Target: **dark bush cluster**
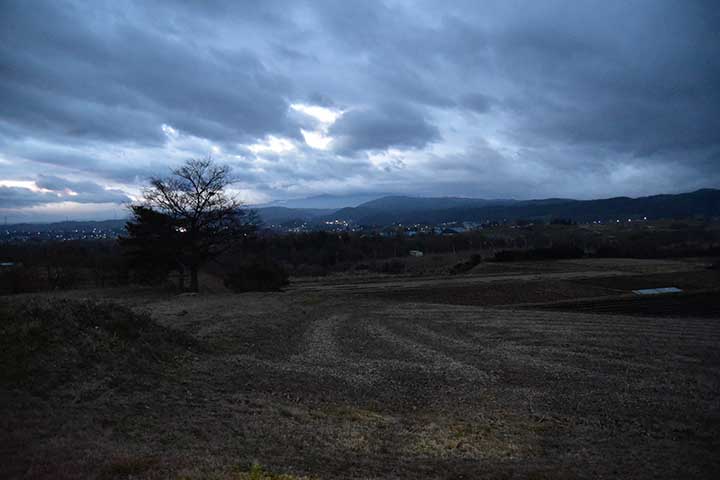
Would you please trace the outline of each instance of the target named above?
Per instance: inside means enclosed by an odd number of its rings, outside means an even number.
[[[226,287],[236,292],[259,291],[276,291],[289,284],[288,274],[283,267],[267,259],[266,261],[256,261],[244,264],[239,267],[225,276],[224,283]]]
[[[446,254],[467,255],[478,252],[497,262],[564,259],[585,257],[665,258],[695,256],[720,256],[720,230],[715,223],[686,223],[678,230],[677,225],[649,224],[587,226],[556,223],[551,225],[500,226],[452,235],[419,233],[413,237],[360,232],[317,232],[282,234],[265,231],[239,238],[235,247],[203,267],[205,272],[226,280],[228,287],[239,291],[280,289],[289,277],[319,277],[341,272],[367,272],[387,274],[403,274],[423,272],[422,265],[432,266],[428,259]],[[187,268],[161,255],[135,257],[124,255],[115,240],[31,243],[3,246],[2,262],[14,262],[17,266],[0,268],[0,294],[137,284],[161,285],[169,279],[181,291],[188,276]],[[471,271],[481,259],[471,258],[453,265],[450,274],[460,274]],[[411,250],[424,251],[425,259],[403,258]]]
[[[78,288],[115,286],[128,283],[128,267],[114,240],[79,241],[33,243],[25,244],[8,244],[2,246],[3,258],[16,264],[12,267],[0,267],[0,294],[6,294]]]
[[[450,269],[450,273],[454,275],[459,274],[466,273],[470,271],[484,260],[480,254],[473,254],[467,261],[457,263]]]
[[[430,255],[483,249],[516,248],[523,246],[525,241],[516,242],[514,238],[504,235],[495,235],[480,231],[472,231],[457,235],[442,235],[423,233],[411,237],[398,235],[386,236],[374,233],[333,233],[320,231],[294,234],[270,234],[250,241],[249,251],[263,252],[271,258],[285,265],[292,276],[321,276],[336,272],[344,272],[354,270],[365,270],[365,264],[368,271],[394,274],[406,272],[405,268],[392,260],[406,255],[411,250],[418,250]]]
[[[380,273],[391,274],[400,274],[405,273],[406,269],[406,265],[402,260],[393,259],[382,263],[380,269],[379,268]]]

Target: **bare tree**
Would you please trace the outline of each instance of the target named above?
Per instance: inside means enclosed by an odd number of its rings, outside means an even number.
[[[172,224],[173,240],[168,244],[172,246],[179,263],[190,270],[190,290],[198,291],[198,270],[203,263],[229,249],[250,230],[250,226],[244,219],[246,213],[242,208],[242,203],[227,192],[227,187],[233,183],[229,166],[216,164],[211,158],[188,160],[183,166],[172,171],[172,175],[164,178],[152,178],[149,186],[143,192],[144,201],[141,208],[150,209],[166,216]]]

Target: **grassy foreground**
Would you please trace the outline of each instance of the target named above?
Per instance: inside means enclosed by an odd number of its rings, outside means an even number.
[[[191,479],[402,478],[716,478],[720,472],[718,457],[720,422],[720,325],[713,316],[682,316],[674,307],[659,316],[630,316],[616,305],[610,315],[571,309],[567,300],[535,306],[539,298],[591,295],[595,303],[626,296],[609,289],[632,288],[666,273],[638,276],[639,264],[616,266],[634,270],[613,283],[575,263],[572,274],[561,277],[569,286],[558,291],[560,273],[492,277],[487,275],[453,280],[424,278],[361,283],[333,282],[307,283],[283,293],[174,295],[150,292],[90,291],[61,295],[3,297],[0,317],[0,420],[4,438],[0,461],[3,478]],[[674,272],[673,278],[688,288],[708,286],[705,274]]]

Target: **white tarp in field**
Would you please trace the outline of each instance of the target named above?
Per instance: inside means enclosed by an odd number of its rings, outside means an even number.
[[[670,293],[678,293],[683,291],[679,288],[673,287],[662,287],[664,288],[641,289],[632,291],[636,294],[643,295],[652,295]]]

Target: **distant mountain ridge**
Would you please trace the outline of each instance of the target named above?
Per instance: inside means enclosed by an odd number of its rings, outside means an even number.
[[[312,224],[319,224],[333,220],[344,220],[367,226],[380,226],[398,223],[408,224],[421,223],[435,224],[458,221],[504,221],[560,218],[586,222],[645,217],[652,219],[695,216],[720,217],[720,189],[702,189],[692,192],[677,194],[665,194],[634,198],[620,197],[592,200],[579,200],[556,198],[529,200],[497,199],[484,199],[457,197],[415,197],[392,195],[372,199],[356,206],[337,209],[325,208],[290,208],[282,206],[269,206],[254,208],[266,225],[279,224],[291,221],[300,221]],[[33,223],[9,224],[4,228],[15,231],[69,231],[80,228],[123,229],[127,220],[105,220],[101,221],[70,221],[50,223]]]
[[[513,200],[495,200],[465,199],[450,197],[440,198],[385,197],[354,207],[341,209],[327,217],[327,220],[336,219],[350,221],[363,225],[377,225],[426,223],[433,224],[457,221],[496,221],[524,219],[563,218],[579,221],[605,221],[624,218],[643,217],[651,219],[694,216],[692,215],[720,216],[720,189],[702,189],[694,192],[678,194],[666,194],[635,198],[621,197],[594,200],[546,199],[521,201]]]

